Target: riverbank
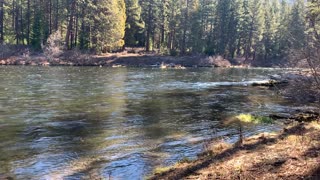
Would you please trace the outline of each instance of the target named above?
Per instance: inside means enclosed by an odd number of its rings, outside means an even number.
[[[195,56],[168,56],[156,54],[150,54],[128,53],[114,53],[99,55],[84,54],[71,51],[65,53],[58,57],[48,57],[43,54],[31,55],[21,54],[23,55],[16,55],[4,58],[0,58],[0,65],[22,65],[45,66],[92,66],[127,67],[152,67],[161,66],[161,64],[165,64],[169,66],[198,67],[228,67],[232,66],[231,62],[221,57]]]
[[[318,118],[318,121],[306,122],[300,122],[295,121],[278,133],[265,133],[246,138],[242,146],[228,144],[221,142],[213,142],[208,150],[201,154],[197,160],[191,162],[179,163],[172,167],[163,168],[159,168],[157,173],[149,179],[238,179],[320,179],[320,123]]]
[[[57,53],[58,52],[50,52],[45,53],[41,52],[33,51],[26,47],[3,46],[3,48],[0,52],[0,65],[18,65],[51,66],[124,66],[135,67],[158,66],[162,63],[170,65],[180,65],[186,67],[221,67],[240,66],[244,67],[251,66],[268,67],[279,64],[279,60],[269,60],[268,62],[252,61],[247,61],[243,58],[239,57],[232,59],[225,59],[221,56],[210,56],[198,54],[199,55],[173,56],[165,55],[154,52],[148,53],[140,49],[126,49],[125,51],[116,53],[107,53],[98,55],[87,53],[76,50],[65,51]]]

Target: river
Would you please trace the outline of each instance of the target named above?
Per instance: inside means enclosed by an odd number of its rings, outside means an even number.
[[[142,179],[151,173],[155,167],[171,165],[184,158],[195,158],[203,149],[205,142],[211,138],[224,137],[226,141],[234,142],[237,138],[237,127],[224,125],[223,121],[229,117],[243,113],[251,113],[261,115],[267,115],[271,113],[289,113],[290,109],[301,106],[281,96],[274,89],[266,87],[246,87],[246,82],[267,79],[269,75],[279,73],[282,69],[217,69],[209,68],[181,70],[165,70],[146,68],[110,68],[88,67],[45,67],[1,66],[0,71],[0,174],[18,179],[92,179],[96,178],[133,179]],[[246,126],[245,131],[246,136],[265,131],[274,131],[280,128],[278,122],[270,125]],[[229,86],[231,82],[238,82],[237,86]]]

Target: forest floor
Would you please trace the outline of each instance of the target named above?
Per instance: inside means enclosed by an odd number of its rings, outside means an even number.
[[[316,179],[320,179],[320,124],[319,120],[306,123],[294,121],[280,132],[276,133],[265,133],[250,137],[245,139],[243,145],[232,145],[221,142],[212,142],[212,145],[194,161],[177,164],[171,167],[162,168],[158,168],[150,179],[239,179]]]

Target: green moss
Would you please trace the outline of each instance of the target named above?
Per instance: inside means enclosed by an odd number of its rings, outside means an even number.
[[[242,122],[247,123],[252,123],[256,124],[263,123],[269,124],[273,122],[273,119],[272,119],[268,117],[259,116],[255,116],[251,114],[241,114],[235,117]]]
[[[154,171],[154,173],[155,175],[164,173],[165,172],[169,171],[174,167],[157,167]]]

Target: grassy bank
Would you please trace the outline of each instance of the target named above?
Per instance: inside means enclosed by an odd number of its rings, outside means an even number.
[[[320,125],[319,121],[313,121],[308,123],[301,123],[295,122],[289,125],[280,132],[276,133],[265,133],[250,137],[245,139],[242,146],[228,144],[221,142],[217,143],[213,142],[209,149],[199,156],[197,160],[190,162],[185,162],[179,163],[171,167],[160,168],[156,169],[155,174],[149,179],[320,179]]]

